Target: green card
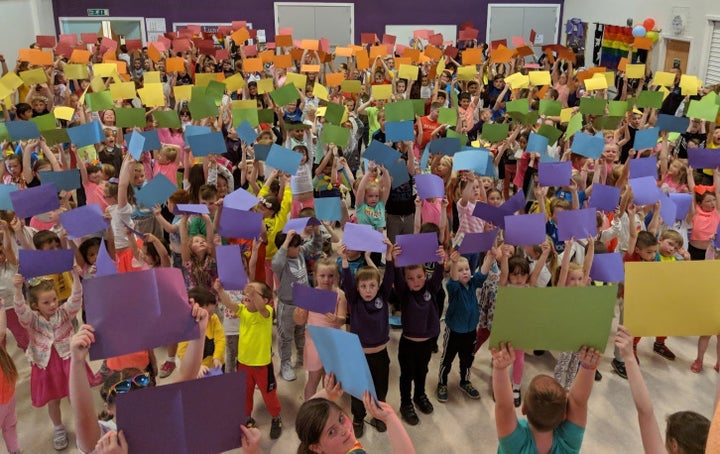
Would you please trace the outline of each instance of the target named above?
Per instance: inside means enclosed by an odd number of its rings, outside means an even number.
[[[560,101],[558,101],[541,99],[543,100],[540,100],[539,111],[541,115],[552,116],[561,116],[562,104]]]
[[[116,126],[125,128],[128,127],[137,127],[144,128],[146,125],[146,112],[144,108],[115,108],[116,122]]]
[[[298,100],[300,96],[298,90],[293,84],[289,84],[274,90],[270,94],[271,98],[272,98],[276,105],[283,106],[294,102]]]
[[[326,107],[325,118],[328,122],[334,125],[340,125],[342,121],[343,116],[345,112],[345,107],[340,104],[329,102]]]
[[[510,113],[511,112],[518,112],[524,115],[529,112],[529,103],[527,98],[522,98],[520,99],[506,102],[506,112]]]
[[[636,101],[637,103],[637,98],[635,97],[628,97],[626,101],[628,103],[628,107],[627,111],[632,111],[635,107]]]
[[[663,93],[659,91],[651,91],[643,90],[639,95],[637,101],[637,107],[644,108],[661,108],[663,100]]]
[[[10,140],[9,132],[8,131],[6,126],[4,122],[0,122],[0,141],[6,141]]]
[[[577,113],[572,116],[570,120],[566,129],[566,138],[568,139],[572,137],[578,131],[582,130],[583,122],[582,113]]]
[[[202,85],[193,85],[191,89],[191,98],[189,99],[193,99],[197,96],[201,97],[205,95],[206,93],[206,86]]]
[[[616,117],[623,117],[628,110],[628,101],[610,101],[609,103],[608,110],[609,116]]]
[[[343,80],[341,86],[341,91],[344,93],[361,93],[361,82],[358,80]]]
[[[458,138],[460,142],[461,147],[467,146],[469,141],[467,135],[461,134],[452,129],[448,129],[446,132],[446,137],[449,138]]]
[[[539,117],[539,111],[532,111],[523,113],[519,112],[508,112],[508,116],[510,116],[514,121],[518,122],[523,125],[532,126],[536,124]]]
[[[275,120],[275,113],[273,109],[260,109],[256,112],[258,112],[258,118],[259,122],[263,123],[274,124]]]
[[[225,94],[226,88],[224,83],[219,81],[211,80],[205,88],[205,95],[210,96],[214,99],[216,105],[220,105],[222,101],[223,95]]]
[[[455,126],[457,125],[457,110],[453,108],[449,108],[441,107],[439,110],[438,123],[446,125]]]
[[[687,112],[687,118],[695,118],[714,122],[717,116],[719,107],[716,103],[695,100],[691,100]]]
[[[546,124],[542,124],[538,130],[538,134],[542,135],[548,138],[549,145],[554,145],[561,136],[563,132],[552,126]]]
[[[605,116],[607,117],[602,117],[594,119],[593,126],[598,130],[613,130],[617,129],[621,121],[623,120],[624,116]]]
[[[212,97],[205,95],[194,97],[187,103],[193,120],[197,120],[210,117],[216,116],[219,114],[219,110]]]
[[[259,126],[259,118],[257,109],[233,109],[232,111],[233,127],[236,127],[243,123],[243,121],[246,121],[254,128]]]
[[[585,97],[581,98],[580,105],[580,113],[590,115],[604,115],[605,113],[606,100],[602,99],[594,98],[589,98]]]
[[[393,102],[385,104],[384,108],[386,117],[386,121],[391,122],[410,121],[414,121],[416,114],[413,101],[419,101],[417,100],[404,100],[402,101]],[[424,115],[424,104],[424,100],[418,100],[423,102],[422,106],[423,112],[421,115]]]
[[[31,120],[37,124],[39,130],[43,131],[55,129],[57,126],[56,119],[53,113],[49,113],[44,115],[32,118]]]
[[[334,144],[340,147],[345,147],[347,144],[350,137],[351,130],[343,127],[330,124],[326,124],[323,128],[321,138],[321,143],[326,144]]]
[[[312,129],[311,128],[311,126],[307,124],[303,123],[294,123],[286,122],[288,123],[284,123],[284,129],[288,131],[301,129],[302,130]]]
[[[497,124],[496,123],[490,124],[487,123],[483,125],[481,137],[485,140],[492,143],[499,142],[507,138],[509,130],[509,123]]]
[[[70,143],[71,141],[67,133],[66,129],[52,129],[50,130],[41,131],[41,135],[45,138],[47,145],[50,146],[61,143]]]
[[[413,106],[415,115],[420,116],[425,116],[426,99],[412,99]]]
[[[87,93],[85,96],[85,102],[89,109],[94,112],[102,110],[108,110],[114,108],[114,103],[112,99],[109,89],[101,92],[95,93]]]
[[[174,110],[167,110],[163,111],[157,110],[152,113],[152,114],[159,127],[166,128],[181,128],[182,126],[178,113]]]
[[[583,346],[591,347],[603,353],[609,338],[617,293],[617,286],[588,286],[586,287],[501,287],[498,292],[490,339],[488,347],[497,348],[500,342],[511,342],[513,348],[524,350],[577,351]]]

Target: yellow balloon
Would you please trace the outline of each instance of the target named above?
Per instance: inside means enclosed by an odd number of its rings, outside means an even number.
[[[649,31],[646,33],[646,37],[651,39],[653,43],[657,42],[659,38],[659,34],[655,31]]]

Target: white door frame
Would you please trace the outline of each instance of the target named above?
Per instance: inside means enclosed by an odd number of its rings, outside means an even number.
[[[695,52],[693,52],[693,37],[682,35],[674,35],[666,33],[661,33],[658,41],[657,56],[653,69],[656,71],[664,71],[664,65],[667,49],[667,40],[671,40],[687,42],[689,43],[689,48],[687,66],[687,74],[693,74],[696,72],[692,70],[692,64],[696,64],[696,59]]]
[[[548,4],[536,4],[514,3],[489,3],[487,7],[487,11],[486,34],[485,41],[489,46],[490,40],[490,34],[491,10],[494,6],[495,8],[510,7],[521,7],[525,8],[532,7],[540,7],[544,8],[551,7],[555,7],[557,12],[556,17],[556,21],[554,31],[554,36],[553,43],[559,42],[559,33],[561,17],[560,18],[561,9],[561,5],[552,3]]]
[[[275,34],[277,35],[280,27],[279,24],[278,14],[279,6],[304,6],[327,7],[335,7],[340,6],[349,7],[351,16],[350,31],[351,42],[354,42],[355,31],[354,14],[354,3],[330,3],[308,2],[274,2],[274,16]]]
[[[127,17],[105,16],[69,17],[62,16],[64,17],[58,17],[58,30],[64,34],[63,23],[72,22],[86,22],[96,20],[99,22],[116,20],[131,21],[136,21],[140,23],[141,36],[140,38],[143,43],[147,43],[147,35],[145,21],[145,17]]]
[[[720,15],[706,15],[704,39],[700,55],[702,59],[699,63],[698,76],[701,80],[705,81],[707,77],[708,62],[710,51],[710,44],[713,32],[713,22],[720,22]]]

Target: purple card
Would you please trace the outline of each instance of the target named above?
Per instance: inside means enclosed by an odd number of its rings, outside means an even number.
[[[633,200],[635,204],[640,206],[653,204],[660,200],[663,195],[662,191],[658,187],[655,178],[651,177],[642,177],[640,178],[634,178],[629,180],[629,183],[633,192]]]
[[[10,195],[15,213],[18,218],[29,218],[36,215],[56,210],[60,208],[57,189],[53,184],[48,184],[11,192]]]
[[[629,178],[637,178],[649,176],[657,179],[658,175],[657,160],[657,156],[653,156],[645,158],[638,158],[629,160],[630,165],[629,174]]]
[[[90,359],[94,360],[123,355],[201,337],[199,327],[192,316],[182,272],[176,268],[156,268],[154,269],[93,278],[83,281],[87,322],[95,328],[95,341],[90,348]]]
[[[240,425],[245,424],[247,418],[245,414],[246,382],[245,371],[240,371],[167,385],[150,387],[117,396],[117,421],[118,429],[123,431],[134,453],[149,453],[170,452],[180,454],[196,453],[201,454],[208,454],[228,451],[240,447]],[[209,402],[215,403],[212,408],[207,407]],[[178,428],[193,428],[186,430],[178,430]]]
[[[242,188],[239,188],[223,198],[223,206],[239,210],[245,210],[247,211],[254,207],[260,201],[257,197]]]
[[[19,268],[18,273],[27,279],[39,276],[43,276],[50,275],[72,270],[74,261],[74,251],[70,249],[50,250],[36,250],[20,249],[18,258]]]
[[[566,241],[572,238],[579,239],[583,239],[597,236],[597,210],[593,208],[576,210],[562,210],[557,212],[558,226],[558,239],[561,241]]]
[[[81,238],[107,229],[109,225],[108,221],[104,218],[99,204],[88,204],[60,214],[59,218],[62,225],[71,239]]]
[[[222,132],[217,131],[206,134],[193,135],[186,138],[194,157],[206,156],[210,154],[221,154],[226,152],[227,150],[224,138]]]
[[[468,233],[464,234],[463,238],[458,250],[461,254],[470,254],[488,251],[494,246],[499,230],[498,227],[490,231],[474,233]]]
[[[501,229],[505,227],[505,218],[509,213],[501,207],[497,207],[481,202],[477,202],[472,215],[491,223],[495,226],[500,227]]]
[[[110,256],[107,249],[104,239],[101,239],[101,243],[98,250],[98,254],[95,265],[96,269],[95,277],[109,276],[118,274],[118,272],[116,264]]]
[[[720,249],[720,225],[719,225],[716,231],[716,233],[713,242],[714,247]]]
[[[128,142],[128,151],[135,160],[139,160],[145,144],[145,138],[140,134],[134,130],[133,131]]]
[[[623,282],[625,278],[624,275],[624,265],[621,253],[605,253],[603,254],[595,254],[593,260],[590,272],[591,279],[598,281],[611,283],[612,282]]]
[[[223,375],[223,371],[221,367],[217,367],[219,368],[212,368],[208,369],[206,373],[204,374],[203,378],[205,378]]]
[[[546,240],[545,222],[546,224],[545,215],[539,213],[535,214],[515,215],[505,217],[505,243],[516,246],[533,245],[537,245],[542,243]]]
[[[507,201],[502,204],[500,208],[508,214],[512,214],[517,212],[523,209],[525,205],[526,201],[524,192],[521,188],[512,196]]]
[[[400,267],[427,263],[430,262],[437,262],[440,258],[437,254],[437,250],[439,246],[437,233],[426,233],[399,235],[396,236],[396,243],[401,249],[401,253],[397,256],[395,266]]]
[[[276,144],[272,144],[270,151],[266,160],[266,165],[280,170],[291,175],[295,175],[297,171],[303,156],[299,153],[289,149],[280,146]]]
[[[387,251],[387,246],[384,242],[385,237],[382,233],[375,230],[370,226],[362,224],[346,223],[345,226],[342,239],[348,250],[353,251],[365,251],[383,253]]]
[[[592,186],[592,192],[589,201],[589,206],[594,207],[602,211],[611,212],[615,210],[619,204],[621,195],[621,190],[617,187],[594,183]]]
[[[578,131],[573,136],[571,149],[573,153],[578,154],[593,159],[598,159],[604,150],[605,144],[603,137],[594,136]]]
[[[145,234],[136,229],[127,223],[126,224],[123,220],[123,226],[138,238],[145,238]]]
[[[177,185],[173,183],[162,174],[159,174],[154,177],[135,194],[136,199],[139,204],[145,207],[150,208],[163,203],[177,190]]]
[[[418,195],[421,200],[432,198],[443,198],[445,194],[445,188],[443,179],[435,174],[430,174],[415,175],[415,182]]]
[[[283,228],[282,233],[286,233],[291,230],[295,230],[299,235],[307,226],[317,226],[321,224],[321,223],[317,218],[313,217],[304,217],[302,218],[294,218],[288,220]]]
[[[243,262],[241,249],[239,245],[227,245],[225,246],[215,246],[216,254],[218,277],[225,290],[244,290],[248,280],[246,273],[245,266]]]
[[[676,207],[676,220],[680,220],[685,219],[689,211],[690,207],[693,202],[693,195],[688,193],[670,193],[669,197],[674,203]]]
[[[677,207],[674,202],[670,199],[668,195],[664,195],[661,199],[660,216],[664,223],[669,226],[673,226],[676,220]]]
[[[656,127],[636,131],[633,148],[638,151],[651,148],[654,148],[657,144],[660,130]]]
[[[542,135],[531,132],[528,139],[526,150],[526,152],[531,153],[547,154],[547,148],[549,143],[549,139]]]
[[[177,204],[175,210],[173,214],[178,215],[188,214],[189,215],[194,215],[211,214],[206,204]]]
[[[263,217],[261,213],[250,211],[238,210],[230,208],[223,208],[220,217],[218,228],[218,232],[222,237],[237,238],[254,239],[259,237],[262,231]]]
[[[564,161],[562,162],[543,162],[539,163],[539,171],[538,169],[539,183],[542,186],[555,186],[560,187],[569,185],[572,174],[572,163],[569,161]]]
[[[338,296],[336,292],[325,290],[317,289],[297,283],[294,283],[292,287],[293,300],[293,304],[303,309],[322,314],[330,313],[335,314]]]
[[[720,149],[694,148],[688,148],[687,152],[688,156],[688,162],[691,167],[695,169],[714,169],[720,167]]]

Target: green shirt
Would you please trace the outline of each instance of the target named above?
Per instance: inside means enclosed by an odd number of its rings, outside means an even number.
[[[520,419],[516,428],[511,434],[499,440],[498,454],[533,454],[537,453],[537,448],[533,436],[526,419]],[[552,454],[562,454],[579,453],[583,438],[585,429],[567,420],[560,424],[554,431],[553,436],[553,443],[550,452]]]

